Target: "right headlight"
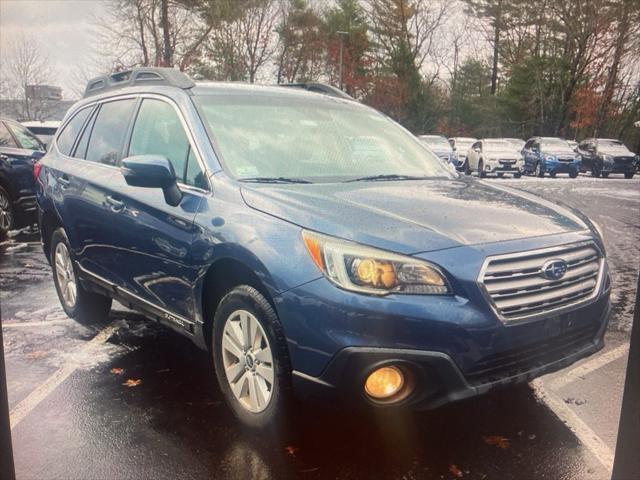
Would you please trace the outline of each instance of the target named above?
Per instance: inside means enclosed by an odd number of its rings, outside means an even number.
[[[328,279],[340,287],[351,291],[381,295],[393,293],[439,295],[452,294],[451,289],[444,275],[438,267],[425,261],[411,257],[397,254],[347,241],[303,230],[302,237],[309,254],[316,265]]]

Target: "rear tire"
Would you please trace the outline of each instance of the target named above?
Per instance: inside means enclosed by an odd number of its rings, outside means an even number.
[[[632,179],[634,176],[634,172],[628,172],[624,174],[624,178],[627,179]]]
[[[472,172],[470,167],[468,158],[465,158],[464,171],[465,175],[471,175]]]
[[[609,176],[609,172],[601,172],[602,179],[603,178],[608,178]]]
[[[67,236],[62,228],[58,228],[53,234],[50,245],[51,250],[51,262],[56,290],[61,305],[68,316],[84,324],[99,323],[105,320],[111,308],[112,298],[86,290],[78,280],[78,271],[73,260]]]
[[[216,309],[213,321],[212,349],[215,368],[219,384],[226,401],[236,417],[247,427],[259,429],[273,429],[275,433],[282,433],[292,412],[291,367],[284,332],[273,308],[263,295],[254,288],[246,285],[241,285],[233,289],[223,297]]]
[[[574,179],[578,177],[578,172],[570,172],[569,175],[570,178]]]
[[[551,178],[556,178],[557,174],[554,172],[549,174]]]
[[[13,229],[14,223],[14,212],[11,198],[7,190],[0,186],[0,238],[3,238],[9,231]]]

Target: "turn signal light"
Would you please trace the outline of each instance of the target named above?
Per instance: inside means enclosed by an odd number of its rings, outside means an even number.
[[[405,382],[404,375],[399,368],[392,366],[385,366],[374,371],[370,374],[365,383],[365,392],[372,398],[378,400],[383,400],[392,397],[402,390]]]

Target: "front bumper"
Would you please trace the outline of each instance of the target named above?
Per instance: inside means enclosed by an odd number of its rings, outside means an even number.
[[[552,174],[559,173],[578,173],[580,170],[580,162],[573,162],[551,161],[545,161],[545,171]]]
[[[602,162],[602,172],[607,173],[634,173],[636,170],[635,164],[632,162]]]
[[[575,315],[567,314],[552,320],[551,329],[565,330],[542,341],[510,352],[503,352],[477,369],[463,372],[449,355],[441,352],[404,349],[357,347],[346,347],[336,354],[320,377],[313,377],[294,370],[293,379],[294,391],[298,397],[306,399],[312,398],[337,400],[348,404],[382,406],[368,399],[364,393],[363,386],[368,375],[375,369],[385,365],[395,365],[411,373],[415,385],[413,393],[392,406],[405,406],[418,410],[433,409],[448,403],[483,394],[495,389],[511,385],[526,383],[542,375],[562,369],[602,349],[604,345],[604,336],[610,313],[610,304],[607,299],[603,313],[597,322],[574,325]]]
[[[488,162],[485,166],[485,173],[490,174],[505,173],[518,174],[522,174],[522,163],[518,162],[514,163],[506,163]]]

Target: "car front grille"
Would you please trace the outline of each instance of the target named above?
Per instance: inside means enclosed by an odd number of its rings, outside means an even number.
[[[632,163],[634,159],[633,157],[614,157],[614,162],[617,164],[625,164]]]
[[[509,165],[516,163],[516,160],[514,159],[501,159],[500,158],[499,163]]]
[[[602,271],[603,257],[594,243],[589,242],[564,246],[487,258],[479,279],[497,312],[505,323],[522,319],[542,316],[591,299],[596,295]],[[563,260],[566,264],[566,273],[560,278],[556,280],[544,278],[542,268],[554,260]]]
[[[559,162],[565,162],[570,163],[574,161],[574,157],[557,157]]]
[[[592,323],[568,330],[560,334],[519,347],[486,356],[482,358],[471,368],[463,373],[471,384],[476,385],[502,380],[506,377],[514,376],[557,361],[585,348],[592,344],[599,329],[598,325]]]

